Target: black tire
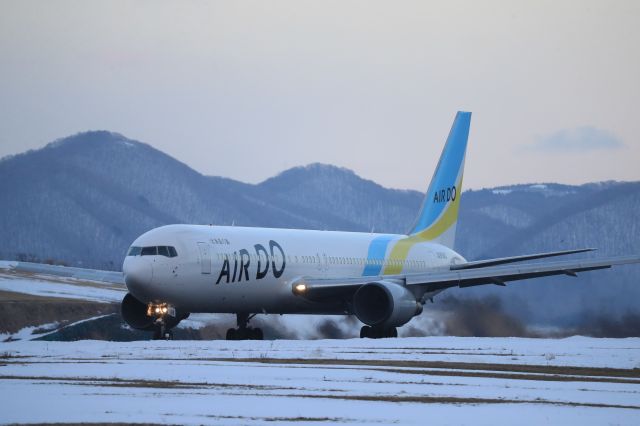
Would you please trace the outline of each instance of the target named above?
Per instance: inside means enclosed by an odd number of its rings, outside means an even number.
[[[367,326],[363,326],[360,331],[360,338],[371,338],[371,327]]]
[[[164,336],[163,335],[164,340],[170,341],[168,340],[173,340],[173,332],[170,330],[166,330]]]
[[[263,340],[263,332],[260,328],[256,328],[252,330],[251,334],[251,338],[254,340]]]
[[[388,329],[386,333],[386,337],[391,338],[397,338],[397,328],[393,327],[389,329]]]
[[[233,328],[231,328],[227,330],[226,335],[226,340],[236,340],[236,330]]]

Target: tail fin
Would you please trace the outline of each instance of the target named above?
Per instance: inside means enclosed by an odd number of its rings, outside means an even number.
[[[452,248],[454,243],[456,226],[461,195],[465,156],[470,126],[471,112],[458,112],[456,116],[424,200],[419,214],[414,225],[409,233],[412,237],[424,241],[433,241]]]

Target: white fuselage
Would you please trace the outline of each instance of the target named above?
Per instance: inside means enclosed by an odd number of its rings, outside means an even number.
[[[187,312],[245,313],[299,313],[332,314],[351,313],[345,305],[335,300],[327,302],[310,301],[293,294],[291,285],[292,281],[301,277],[328,278],[371,276],[373,281],[379,279],[389,262],[388,255],[395,242],[408,236],[387,234],[196,225],[171,225],[153,229],[134,240],[133,247],[174,246],[177,256],[151,255],[128,255],[124,260],[123,269],[129,291],[140,301],[169,303]],[[446,268],[451,264],[465,261],[459,254],[440,244],[420,243],[413,246],[403,261],[394,260],[404,274]]]

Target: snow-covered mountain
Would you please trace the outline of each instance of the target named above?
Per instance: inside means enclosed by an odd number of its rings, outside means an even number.
[[[53,142],[44,148],[0,160],[0,258],[62,261],[71,265],[118,270],[130,241],[147,230],[168,223],[204,223],[385,232],[404,232],[412,222],[423,196],[420,192],[385,188],[346,169],[319,164],[293,168],[254,186],[226,178],[205,176],[150,146],[107,131],[93,131],[79,134]],[[599,247],[598,255],[640,254],[640,183],[605,182],[578,186],[547,184],[518,185],[464,192],[458,228],[457,249],[470,260],[481,258],[580,247]],[[579,289],[567,277],[511,285],[506,289],[476,289],[464,295],[493,293],[509,299],[509,304],[518,314],[554,321],[571,317],[568,313],[603,310],[623,312],[634,309],[640,293],[637,267],[627,267],[581,275]]]

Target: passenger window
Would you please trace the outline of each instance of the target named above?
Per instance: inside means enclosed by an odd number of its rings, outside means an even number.
[[[158,249],[158,255],[169,257],[169,251],[167,246],[159,246]]]
[[[141,255],[143,256],[150,255],[156,255],[157,253],[157,247],[155,246],[151,247],[143,247],[141,251]]]

